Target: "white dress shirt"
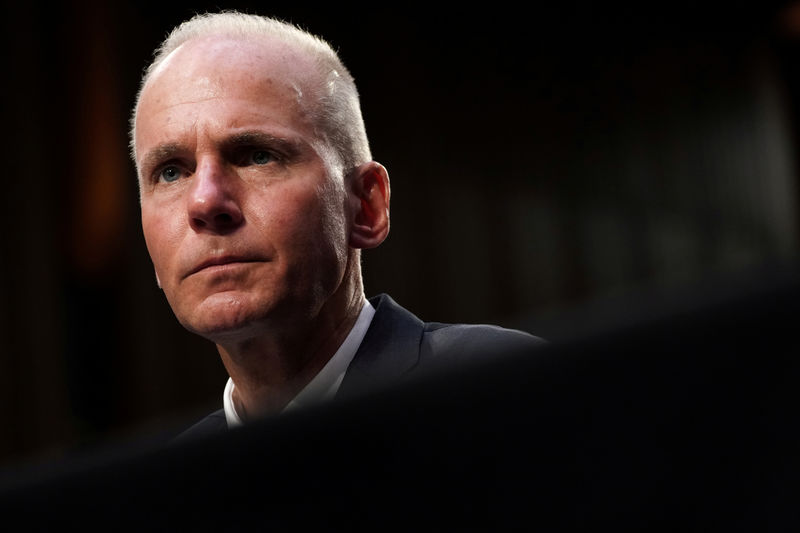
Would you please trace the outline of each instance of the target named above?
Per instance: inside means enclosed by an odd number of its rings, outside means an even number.
[[[318,373],[286,406],[283,411],[307,406],[325,401],[334,397],[342,382],[347,369],[360,345],[372,321],[375,311],[369,302],[364,297],[361,311],[354,325],[336,352]],[[231,428],[243,424],[242,420],[236,411],[232,397],[235,386],[230,376],[223,392],[223,405],[228,427]]]

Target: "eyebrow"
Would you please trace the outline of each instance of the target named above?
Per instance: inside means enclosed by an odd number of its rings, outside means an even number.
[[[227,136],[220,142],[221,148],[225,151],[245,146],[260,146],[271,147],[281,152],[287,157],[294,157],[301,153],[306,143],[299,139],[280,137],[259,130],[247,130]],[[178,143],[164,143],[155,147],[147,152],[142,159],[140,168],[150,170],[163,162],[174,158],[179,154],[185,153],[189,149]]]
[[[151,169],[162,162],[173,158],[180,153],[185,152],[185,148],[181,145],[177,143],[164,143],[148,151],[142,159],[140,166],[143,169]]]
[[[288,157],[296,156],[301,153],[305,144],[302,140],[293,138],[279,137],[262,131],[254,130],[246,130],[248,131],[239,132],[226,137],[220,144],[223,150],[229,150],[245,146],[261,146],[273,148],[281,152]]]

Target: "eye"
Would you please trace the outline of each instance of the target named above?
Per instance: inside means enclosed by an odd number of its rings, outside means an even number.
[[[160,179],[166,182],[173,182],[180,178],[181,174],[180,169],[174,165],[170,165],[165,167],[160,171],[159,176]]]
[[[265,150],[255,150],[251,153],[250,160],[253,164],[260,165],[264,165],[268,163],[274,159],[271,153]]]

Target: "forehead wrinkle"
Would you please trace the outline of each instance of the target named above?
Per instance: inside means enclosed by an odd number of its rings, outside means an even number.
[[[238,98],[218,93],[209,96],[187,99],[177,102],[169,102],[167,98],[152,97],[153,102],[145,102],[145,106],[141,106],[136,119],[140,119],[142,108],[150,107],[149,114],[168,112],[181,106],[201,104],[219,100],[223,104],[229,100],[237,100]],[[289,99],[299,117],[313,117],[314,103],[313,98],[310,102],[303,92],[302,85],[295,82],[287,82],[287,87]],[[246,114],[260,117],[271,115],[259,106],[252,106]],[[248,120],[253,117],[244,117],[240,112],[239,116],[234,116],[229,119],[229,126],[233,126],[243,119]],[[204,113],[195,117],[195,125],[209,115]],[[266,94],[261,96],[266,100],[273,98],[272,94]],[[270,85],[273,90],[275,89],[270,79]]]
[[[200,98],[167,104],[162,106],[160,110],[167,110],[183,105],[191,104],[195,104],[207,102],[214,100],[220,99],[222,97],[219,95],[207,96],[209,97]]]

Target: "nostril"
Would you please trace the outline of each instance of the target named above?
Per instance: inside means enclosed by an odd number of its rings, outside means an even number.
[[[197,231],[209,232],[226,233],[233,231],[243,222],[243,217],[238,205],[232,201],[226,201],[224,199],[214,199],[214,202],[194,202],[189,208],[189,217],[191,226]]]
[[[223,225],[228,225],[232,223],[233,219],[229,213],[220,213],[215,215],[214,219],[216,224]]]

